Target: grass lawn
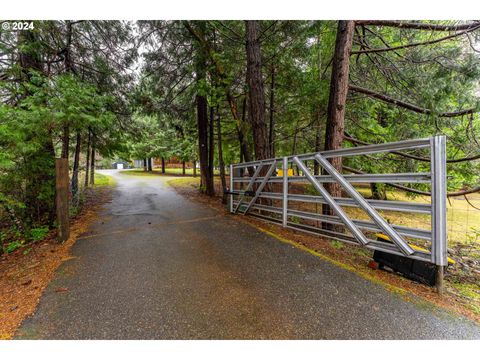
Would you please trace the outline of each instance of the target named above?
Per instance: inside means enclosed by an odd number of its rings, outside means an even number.
[[[198,187],[199,183],[199,179],[194,177],[181,177],[179,178],[173,179],[168,181],[168,184],[174,187],[180,188],[197,187]]]
[[[450,244],[460,243],[463,244],[471,244],[480,242],[480,211],[470,206],[464,197],[447,198],[447,222],[448,240]],[[390,211],[383,211],[382,214],[393,223],[406,226],[419,228],[430,229],[430,215],[398,212]],[[393,190],[387,192],[387,198],[390,200],[425,203],[430,203],[430,198],[425,196],[418,196],[414,198],[408,197],[405,192]],[[467,195],[470,202],[476,207],[480,208],[480,193]],[[371,197],[371,192],[369,188],[360,188],[358,192],[367,197]],[[354,211],[359,212],[359,209],[350,209]]]
[[[116,181],[110,176],[98,173],[95,173],[95,186],[111,186],[115,185]]]
[[[157,168],[154,168],[152,172],[146,172],[142,169],[134,169],[122,171],[122,174],[127,174],[140,176],[143,175],[147,176],[152,175],[172,175],[179,176],[177,175],[183,176],[182,168],[166,168],[165,170],[165,174],[162,174],[161,169]],[[186,167],[185,176],[192,176],[193,174],[193,168],[187,168]],[[215,175],[219,175],[219,170],[215,170],[214,173]],[[197,176],[200,176],[200,171],[201,170],[197,169]]]

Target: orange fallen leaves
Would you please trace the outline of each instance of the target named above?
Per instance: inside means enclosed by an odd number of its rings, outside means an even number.
[[[15,252],[0,256],[0,339],[11,339],[18,327],[25,318],[34,312],[44,290],[52,279],[58,266],[65,261],[72,258],[69,253],[70,249],[80,234],[84,233],[96,217],[99,207],[108,200],[110,194],[107,188],[95,188],[87,199],[82,211],[72,222],[70,238],[62,244],[57,244],[54,231],[43,241],[29,245],[30,251],[25,253],[25,248],[19,249]],[[68,288],[58,288],[56,292],[67,292]]]

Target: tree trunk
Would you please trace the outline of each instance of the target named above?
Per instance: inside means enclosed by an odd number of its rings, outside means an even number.
[[[90,162],[91,160],[90,167],[90,184],[93,186],[95,182],[95,154],[96,148],[95,150],[96,143],[95,134],[92,134],[92,144]]]
[[[218,158],[219,162],[220,174],[222,189],[222,203],[225,204],[227,203],[227,196],[225,193],[226,188],[225,167],[223,157],[222,141],[221,126],[220,115],[217,106],[217,118],[216,122],[217,134]]]
[[[85,174],[85,179],[84,184],[85,188],[87,188],[89,183],[89,169],[90,151],[91,135],[90,128],[88,132],[88,137],[86,153],[86,157]]]
[[[315,138],[315,147],[314,151],[316,152],[320,152],[321,150],[321,118],[319,109],[316,113],[317,118],[316,120],[315,133],[316,131]],[[314,175],[319,175],[320,171],[319,170],[319,165],[317,161],[314,161]]]
[[[161,170],[162,174],[165,174],[165,158],[163,157],[161,157]]]
[[[319,102],[314,109],[314,115],[316,119],[315,134],[315,147],[314,151],[319,153],[322,149],[321,147],[322,139],[322,128],[321,124],[322,116],[322,111],[323,107]],[[318,50],[317,66],[318,78],[319,83],[323,80],[322,69],[322,52]],[[314,175],[320,175],[320,168],[318,162],[314,160]],[[320,32],[317,35],[316,42],[317,46],[321,46],[321,37]]]
[[[201,191],[210,196],[214,195],[213,177],[210,176],[209,161],[209,144],[208,140],[209,126],[207,98],[199,92],[197,92],[196,97],[198,140],[200,165],[201,185]],[[205,51],[198,47],[196,54],[195,64],[196,70],[196,78],[197,84],[201,84],[206,77],[207,65]],[[205,22],[198,22],[199,31],[204,34],[205,28]]]
[[[336,39],[335,50],[332,65],[332,69],[329,98],[327,113],[327,119],[325,139],[325,150],[331,150],[338,149],[342,147],[344,129],[344,119],[347,95],[348,91],[349,69],[349,60],[352,47],[353,37],[355,25],[354,21],[350,21],[340,20],[338,24]],[[333,197],[341,197],[342,194],[340,185],[336,183],[328,183],[324,185],[326,189]],[[338,172],[342,172],[342,158],[338,157],[329,160]],[[323,213],[329,215],[334,214],[328,205],[323,205]],[[326,227],[331,229],[331,226]]]
[[[387,198],[386,189],[382,186],[376,183],[371,183],[370,186],[372,195],[372,199],[381,200],[387,200]]]
[[[75,151],[74,158],[73,170],[71,183],[72,193],[73,203],[77,204],[79,199],[78,186],[79,165],[79,161],[81,149],[81,134],[80,130],[77,130],[76,141]]]
[[[262,65],[260,43],[259,39],[260,33],[259,21],[249,20],[244,23],[246,23],[246,43],[247,65],[247,74],[249,89],[249,121],[252,128],[255,152],[257,160],[270,158],[270,153],[268,143],[268,133],[265,121],[265,110],[264,87],[262,72]]]
[[[274,105],[275,83],[275,69],[274,65],[271,65],[270,93],[269,112],[269,137],[270,155],[273,159],[275,156],[275,131],[274,112],[275,110]]]
[[[197,106],[197,122],[198,132],[199,148],[200,166],[200,170],[202,189],[203,192],[212,197],[214,193],[213,186],[213,180],[210,175],[210,172],[208,164],[209,163],[208,134],[208,122],[207,105],[207,101],[205,97],[197,94],[196,98]]]
[[[147,158],[144,158],[143,161],[143,171],[146,172],[148,171]]]
[[[209,151],[208,158],[208,162],[209,176],[210,176],[212,180],[212,185],[214,182],[214,147],[215,143],[214,134],[214,114],[215,112],[213,107],[210,107],[209,131],[208,141]]]
[[[148,165],[148,171],[151,172],[153,171],[152,162],[152,158],[148,158],[148,163],[147,161]]]
[[[67,20],[66,23],[67,28],[66,39],[65,52],[64,57],[65,73],[72,73],[74,72],[72,59],[71,54],[72,30],[72,22]],[[67,120],[63,127],[62,146],[62,158],[69,159],[69,148],[70,128],[68,120]]]
[[[197,163],[196,160],[193,160],[193,176],[196,177],[197,175],[197,165],[196,167]]]
[[[209,44],[204,34],[205,26],[201,22],[196,30],[189,21],[184,21],[184,25],[191,35],[196,39],[204,57],[208,57],[211,61],[215,68],[216,74],[221,80],[226,82],[228,78],[224,68],[215,56],[215,52]],[[237,128],[237,132],[243,132],[242,128],[245,118],[241,121],[239,117],[235,97],[232,95],[229,87],[225,87],[225,96],[227,101],[229,105],[230,110],[236,124]],[[246,143],[241,142],[241,146],[245,148],[244,145]],[[245,156],[250,156],[246,152]],[[246,139],[245,135],[243,139]]]
[[[295,155],[297,152],[297,142],[298,128],[299,122],[297,119],[294,131],[294,134],[292,148],[292,152],[291,150],[292,155]],[[291,168],[293,172],[294,175],[299,175],[298,167],[295,165],[294,164],[292,160],[291,164]]]
[[[69,138],[70,136],[69,125],[64,125],[63,129],[62,140],[62,146],[61,157],[64,158],[68,159],[69,155]]]
[[[184,161],[182,161],[182,175],[184,175],[185,177],[186,173],[186,162]]]
[[[247,96],[245,96],[243,100],[242,112],[242,116],[241,121],[239,126],[237,123],[237,134],[239,142],[240,148],[240,162],[250,162],[252,159],[250,148],[248,144],[246,134],[243,127],[246,123],[245,122],[247,110]],[[253,167],[249,167],[248,170],[250,176],[253,176],[254,172]]]

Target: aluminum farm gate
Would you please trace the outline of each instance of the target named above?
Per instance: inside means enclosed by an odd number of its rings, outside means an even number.
[[[432,263],[442,267],[447,265],[446,198],[446,140],[443,135],[429,138],[347,148],[230,165],[230,213],[248,214],[295,229],[389,253]],[[431,192],[430,203],[365,199],[354,185],[366,183],[389,184],[402,184],[425,183]],[[423,160],[420,167],[424,172],[392,173],[365,173],[344,165],[345,171],[351,170],[349,174],[340,173],[330,163],[328,158],[343,157],[343,164],[355,164],[357,168],[367,161],[377,161],[387,158],[391,161],[403,161],[405,155],[410,155],[408,161]],[[431,216],[429,229],[419,229],[390,223],[385,216],[389,211],[425,214]],[[334,198],[325,190],[324,183],[337,182],[347,196]],[[358,208],[363,215],[363,219],[353,218],[345,208]],[[333,210],[333,214],[322,214],[321,208],[324,203]],[[314,175],[312,165],[316,162],[320,168],[322,175]],[[381,241],[376,237],[381,233],[391,241]],[[292,170],[297,167],[297,175],[293,177]],[[421,247],[414,245],[421,243]]]

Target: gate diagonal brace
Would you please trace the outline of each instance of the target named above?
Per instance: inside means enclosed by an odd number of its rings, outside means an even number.
[[[242,202],[246,194],[248,193],[255,182],[260,172],[263,167],[263,163],[260,163],[257,167],[246,188],[244,192],[244,194],[242,194],[234,211],[232,212],[236,214],[242,204]]]
[[[337,171],[329,161],[319,154],[316,154],[314,157],[317,162],[343,187],[348,194],[369,216],[389,237],[405,255],[412,255],[414,251],[400,234],[377,212],[347,180],[343,177],[341,173]]]
[[[359,242],[359,243],[363,245],[367,245],[369,241],[363,233],[352,221],[340,206],[336,202],[333,198],[323,186],[317,180],[311,173],[305,165],[299,158],[295,156],[292,160],[302,171],[310,182],[314,187],[322,196],[325,200],[332,208],[336,214]]]
[[[273,162],[270,167],[267,173],[264,177],[260,185],[256,191],[255,195],[251,200],[246,208],[243,212],[243,214],[246,214],[250,208],[257,199],[268,181],[276,167],[276,163],[274,162]]]

